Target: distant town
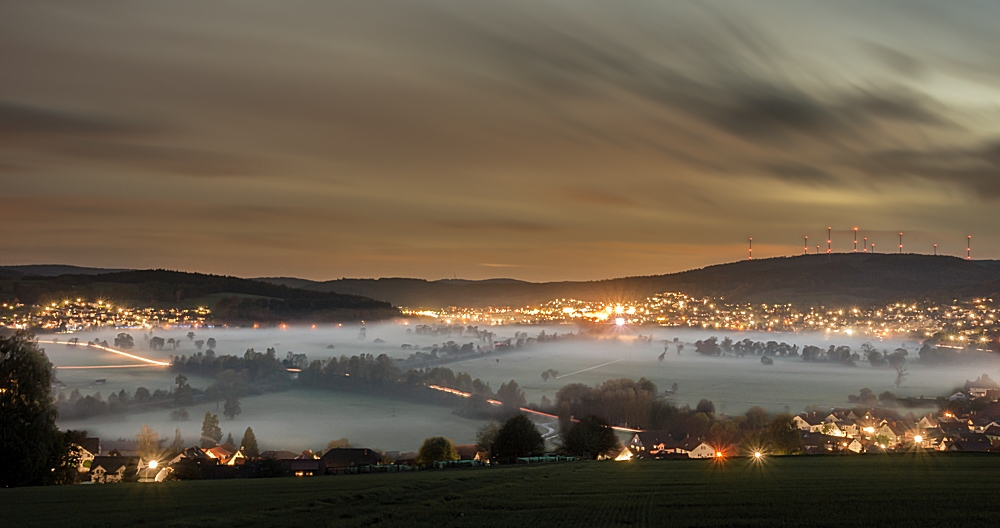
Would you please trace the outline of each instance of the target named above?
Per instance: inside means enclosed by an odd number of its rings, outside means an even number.
[[[943,304],[926,301],[905,303],[898,302],[867,308],[827,309],[820,307],[800,307],[789,304],[735,304],[709,298],[696,298],[685,294],[668,292],[637,302],[591,302],[572,299],[558,299],[538,306],[510,307],[425,309],[401,308],[403,316],[427,318],[448,324],[482,324],[486,325],[601,324],[698,328],[716,330],[763,332],[815,331],[873,337],[908,336],[921,340],[934,337],[939,346],[1000,351],[1000,329],[997,303],[991,298],[976,298]],[[226,322],[214,320],[209,308],[163,308],[124,306],[101,300],[68,299],[41,305],[5,303],[0,307],[0,328],[29,329],[40,332],[72,332],[106,328],[138,328],[201,327]]]
[[[201,327],[207,325],[211,312],[208,308],[201,307],[192,309],[184,308],[159,308],[124,306],[101,300],[87,300],[78,298],[45,304],[27,306],[20,303],[3,303],[0,307],[0,328],[5,327],[20,330],[32,330],[45,333],[67,333],[102,328]]]
[[[463,324],[472,323],[492,325],[523,324],[599,323],[625,325],[650,325],[738,331],[815,331],[876,337],[911,336],[921,340],[938,335],[944,344],[960,348],[971,347],[996,350],[1000,336],[998,329],[998,307],[992,298],[978,298],[943,304],[929,302],[905,303],[896,302],[877,307],[842,309],[802,308],[788,304],[733,304],[710,298],[698,298],[680,293],[663,293],[638,302],[609,302],[599,303],[568,299],[559,299],[537,306],[515,307],[424,309],[402,309],[404,314]]]

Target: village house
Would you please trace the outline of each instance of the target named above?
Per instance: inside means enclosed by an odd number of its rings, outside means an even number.
[[[454,446],[461,460],[478,461],[489,461],[486,453],[481,451],[476,444],[459,444]]]
[[[92,460],[90,471],[91,482],[98,483],[116,483],[132,477],[136,475],[139,462],[139,458],[131,456],[97,456]]]
[[[678,444],[666,430],[653,430],[636,433],[633,437],[628,447],[636,454],[649,453],[654,455],[660,452],[674,452]]]
[[[345,468],[367,466],[380,464],[382,460],[381,454],[370,449],[364,448],[335,448],[329,450],[320,458],[322,461],[327,473],[335,473],[344,472]]]
[[[803,413],[793,417],[793,421],[798,429],[802,431],[817,433],[821,433],[823,429],[828,423],[825,419],[826,417],[822,416],[814,412],[812,413]]]
[[[996,444],[1000,443],[1000,425],[994,424],[985,429],[982,433],[985,436],[989,439],[991,443]]]
[[[673,451],[678,454],[685,454],[690,458],[697,459],[714,458],[716,455],[716,449],[703,440],[694,439],[688,438],[681,442]]]
[[[204,452],[210,458],[217,460],[218,465],[224,465],[231,466],[244,464],[247,458],[243,452],[242,448],[235,450],[226,445],[218,445],[211,448],[205,449]]]
[[[86,472],[90,471],[94,458],[101,454],[100,438],[94,438],[88,437],[82,439],[78,445],[76,445],[79,456],[79,462],[77,468],[79,472]]]

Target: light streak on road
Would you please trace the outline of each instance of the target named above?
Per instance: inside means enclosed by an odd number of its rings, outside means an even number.
[[[130,368],[141,368],[158,367],[162,365],[144,363],[139,364],[113,365],[78,366],[55,366],[56,369],[64,370],[93,369],[107,369]]]
[[[466,392],[451,388],[437,385],[429,385],[428,388],[467,398],[472,397],[471,393]],[[557,415],[547,413],[524,407],[519,407],[520,411],[542,417],[558,419]],[[613,430],[633,433],[644,432],[644,430],[618,426],[610,426]],[[487,399],[487,402],[495,406],[503,406],[502,402],[492,399]],[[572,422],[580,422],[576,419],[571,419]]]
[[[82,344],[74,344],[67,342],[60,342],[52,340],[38,340],[37,343],[54,344],[59,344],[71,347],[76,346],[95,348],[126,357],[154,365],[159,366],[169,366],[169,363],[148,358],[125,352],[97,344],[88,343]]]

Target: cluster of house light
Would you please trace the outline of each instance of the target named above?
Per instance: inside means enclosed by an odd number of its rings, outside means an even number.
[[[536,306],[514,307],[462,308],[453,307],[439,310],[404,309],[404,314],[436,318],[446,323],[531,324],[579,322],[695,327],[711,329],[759,331],[780,331],[813,330],[884,337],[894,334],[922,335],[928,337],[942,332],[957,345],[983,343],[997,340],[999,310],[992,299],[976,299],[943,305],[930,302],[912,303],[896,303],[870,309],[831,310],[823,308],[800,309],[790,304],[737,304],[709,298],[697,298],[680,293],[662,293],[638,302],[594,302],[571,299],[558,299]]]
[[[55,331],[73,332],[103,327],[124,328],[150,328],[156,326],[200,327],[205,325],[210,312],[207,308],[188,309],[134,308],[116,305],[102,300],[88,301],[81,299],[75,299],[27,307],[22,304],[3,304],[0,313],[0,326],[18,329],[27,329],[31,328]]]

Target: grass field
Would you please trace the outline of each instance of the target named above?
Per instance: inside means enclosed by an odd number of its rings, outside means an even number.
[[[708,461],[586,462],[517,467],[428,471],[416,473],[255,480],[103,485],[0,490],[0,508],[5,526],[418,526],[436,527],[453,526],[585,527],[616,526],[871,526],[875,527],[974,526],[995,525],[1000,506],[996,498],[1000,490],[1000,456],[899,455],[893,456],[770,458],[760,467],[741,459],[719,464]]]
[[[297,389],[241,399],[242,412],[234,421],[223,416],[221,403],[205,403],[189,406],[190,419],[186,421],[170,421],[168,408],[124,415],[105,415],[82,419],[59,421],[59,427],[66,429],[87,430],[89,434],[108,440],[120,438],[133,439],[145,423],[169,441],[173,438],[175,427],[181,429],[185,445],[196,445],[200,436],[203,417],[206,411],[219,415],[223,434],[231,433],[238,442],[247,427],[252,427],[262,449],[284,449],[298,452],[304,449],[322,450],[330,440],[347,437],[353,445],[382,450],[416,451],[427,436],[443,435],[461,444],[475,442],[476,433],[487,421],[464,418],[454,414],[450,408],[381,397],[314,389]]]

